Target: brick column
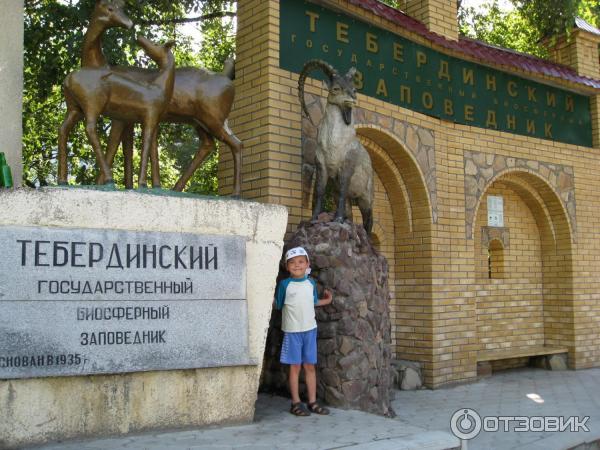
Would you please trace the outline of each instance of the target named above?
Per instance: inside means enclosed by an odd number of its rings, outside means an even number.
[[[300,107],[297,95],[297,76],[279,68],[279,2],[272,0],[238,0],[237,54],[236,59],[236,97],[231,117],[231,128],[243,142],[242,198],[286,205],[290,211],[288,232],[301,220],[301,120]],[[220,151],[219,180],[219,192],[223,194],[231,193],[233,169],[231,155],[226,147]]]
[[[434,32],[454,41],[458,40],[458,33],[457,10],[456,0],[406,0],[405,12],[410,16],[424,23],[430,31]]]
[[[600,43],[600,36],[577,28],[568,38],[565,36],[560,36],[555,43],[548,39],[544,42],[549,48],[550,60],[557,63],[567,65],[576,70],[579,75],[585,76],[596,79],[600,78],[600,65],[598,57],[598,46]]]

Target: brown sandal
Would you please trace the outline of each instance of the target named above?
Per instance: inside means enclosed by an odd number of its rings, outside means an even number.
[[[321,415],[327,415],[331,412],[327,408],[320,406],[316,401],[312,403],[308,403],[308,407],[311,412]]]
[[[291,404],[290,413],[297,416],[310,416],[311,414],[304,404],[301,402],[297,402],[299,403],[293,403]]]

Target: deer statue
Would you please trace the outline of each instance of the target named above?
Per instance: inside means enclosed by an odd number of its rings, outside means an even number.
[[[234,89],[232,81],[234,76],[233,62],[228,60],[222,73],[215,73],[201,68],[184,68],[176,69],[174,92],[163,121],[193,124],[200,139],[200,146],[191,163],[181,176],[173,189],[180,192],[198,167],[213,149],[215,138],[227,144],[232,151],[234,166],[234,180],[233,195],[239,197],[241,192],[241,159],[243,144],[234,134],[229,127],[227,121],[234,99]],[[96,154],[100,168],[98,184],[113,182],[110,170],[119,142],[122,142],[125,162],[125,184],[127,188],[133,187],[132,155],[133,151],[133,122],[113,119],[105,157],[96,150],[100,148],[99,142],[94,141],[94,133],[86,126],[86,132]],[[83,117],[80,111],[73,110],[64,120],[59,132],[59,161],[58,180],[59,184],[67,184],[67,139],[74,125]],[[90,45],[84,45],[84,54],[81,60],[93,65],[83,67],[109,67],[101,50],[100,39],[101,33],[99,28],[90,35]],[[132,67],[110,67],[111,71],[142,82],[150,82],[156,75],[156,71]],[[123,6],[123,0],[98,0],[88,33],[96,22],[107,24],[106,28],[117,25],[105,19],[94,19],[97,10],[107,10],[110,5],[113,12]]]
[[[87,68],[92,68],[109,67],[102,49],[102,36],[108,28],[117,27],[123,27],[129,29],[133,27],[133,23],[123,11],[124,5],[123,0],[97,0],[92,14],[88,28],[85,34],[82,52],[82,67]],[[77,116],[72,115],[70,121],[64,121],[59,132],[58,173],[58,178],[59,184],[67,184],[67,139],[70,132],[77,120],[73,121]],[[98,161],[101,171],[109,171],[109,165],[102,162],[105,160],[103,153]],[[107,181],[112,181],[112,176],[108,175]],[[95,148],[96,157],[99,158]]]
[[[326,76],[325,83],[328,90],[327,102],[323,116],[317,128],[315,198],[313,210],[313,221],[323,210],[323,202],[328,181],[332,179],[336,184],[335,189],[338,194],[335,220],[341,222],[350,214],[351,201],[356,201],[361,213],[365,230],[370,234],[373,223],[372,208],[374,195],[372,166],[370,156],[357,138],[352,119],[352,109],[356,102],[356,92],[353,81],[356,69],[352,68],[344,75],[340,75],[337,70],[324,61],[314,59],[306,62],[299,76],[298,85],[298,93],[303,113],[310,119],[304,98],[304,84],[309,73],[315,69],[321,69]]]
[[[194,126],[200,139],[200,146],[192,161],[175,185],[173,190],[181,192],[195,171],[213,149],[215,138],[227,144],[233,153],[234,171],[234,182],[233,195],[239,197],[241,193],[241,157],[243,145],[230,129],[227,121],[234,99],[234,87],[232,81],[234,74],[234,65],[232,60],[228,60],[222,73],[217,73],[204,69],[188,67],[176,68],[174,92],[163,121],[173,123],[187,123]],[[132,142],[132,123],[113,121],[106,154],[107,162],[112,163],[120,141]],[[140,81],[146,81],[154,76],[154,71],[131,67],[113,67],[112,71]],[[100,185],[103,181],[102,172],[97,180]],[[133,183],[126,178],[126,186]]]
[[[158,65],[159,69],[152,78],[142,82],[114,72],[109,67],[95,68],[83,68],[68,75],[63,84],[67,108],[67,116],[64,120],[74,123],[84,116],[86,121],[86,132],[96,154],[102,154],[96,130],[97,118],[102,115],[125,122],[141,122],[143,130],[143,146],[139,182],[139,186],[145,186],[148,156],[150,156],[152,168],[152,187],[160,186],[157,144],[157,130],[158,124],[166,110],[173,93],[175,63],[171,48],[175,43],[171,41],[162,46],[155,44],[143,37],[138,37],[137,41],[144,50]],[[109,180],[110,170],[102,171],[105,180]]]
[[[91,17],[89,26],[84,37],[81,62],[82,67],[99,67],[108,65],[102,49],[102,36],[108,28],[117,27],[121,27],[129,29],[133,28],[133,23],[123,11],[124,5],[124,0],[97,0]]]

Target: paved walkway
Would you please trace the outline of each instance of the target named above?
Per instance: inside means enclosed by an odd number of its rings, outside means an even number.
[[[419,424],[427,430],[449,430],[450,419],[454,412],[463,408],[470,408],[478,412],[481,417],[498,416],[568,416],[590,417],[586,424],[590,431],[570,432],[525,432],[511,431],[487,432],[483,431],[476,437],[468,442],[468,449],[499,449],[557,450],[570,448],[585,442],[600,440],[600,369],[592,369],[577,371],[549,371],[541,369],[523,369],[501,372],[475,383],[447,389],[399,392],[394,403],[400,421],[413,425]],[[539,422],[533,421],[532,426],[539,426]]]
[[[460,441],[450,433],[450,419],[457,410],[470,408],[483,417],[502,416],[590,416],[585,423],[590,432],[517,432],[511,423],[511,431],[482,432],[462,446],[471,450],[510,449],[553,450],[565,449],[587,442],[600,440],[600,369],[577,371],[552,372],[539,369],[525,369],[499,373],[476,383],[446,389],[397,392],[393,404],[398,416],[393,420],[361,412],[333,409],[330,416],[295,417],[286,412],[290,404],[286,398],[260,395],[257,404],[255,421],[249,425],[176,432],[149,434],[43,446],[43,450],[102,450],[125,449],[129,450],[242,449],[248,450],[297,449],[401,450],[418,449],[436,450],[460,446]],[[532,426],[539,426],[539,422],[533,421]]]

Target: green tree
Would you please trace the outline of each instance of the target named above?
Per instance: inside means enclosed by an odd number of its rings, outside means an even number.
[[[569,34],[575,24],[575,17],[578,16],[596,26],[600,26],[600,3],[596,0],[511,0],[515,8],[509,11],[503,10],[500,6],[498,0],[488,0],[481,9],[463,8],[459,9],[459,28],[462,34],[495,45],[546,58],[548,52],[538,43],[545,37],[556,37],[565,33]]]
[[[495,45],[542,57],[547,57],[547,51],[537,43],[540,39],[538,30],[530,26],[527,18],[517,9],[506,11],[500,7],[498,0],[489,0],[480,10],[472,7],[459,9],[459,29],[461,34]]]
[[[80,56],[85,28],[96,0],[25,0],[24,98],[23,131],[24,183],[30,186],[42,186],[56,183],[56,162],[58,129],[64,117],[65,107],[62,95],[62,81],[67,74],[80,67]],[[177,44],[174,50],[177,66],[200,66],[217,71],[221,70],[224,60],[234,52],[234,32],[235,2],[225,0],[151,0],[143,2],[128,0],[126,9],[128,15],[136,25],[136,32],[155,40],[175,39]],[[172,186],[199,146],[195,132],[189,126],[166,124],[161,127],[160,141],[161,179],[165,186]],[[81,124],[69,137],[70,182],[93,185],[97,172],[92,151]],[[150,66],[150,62],[136,44],[134,31],[111,29],[104,36],[104,50],[110,64]],[[190,191],[209,194],[216,194],[216,170],[219,152],[215,152],[190,181]],[[181,32],[179,25],[188,22],[197,23],[205,38],[199,45]],[[122,157],[119,151],[115,164],[115,179],[118,185],[123,185]],[[108,136],[110,121],[102,121],[99,126],[102,136]],[[136,135],[135,149],[141,148],[139,129]]]
[[[538,43],[543,37],[556,36],[571,32],[577,15],[596,27],[600,27],[600,1],[596,0],[511,0],[514,9],[507,11],[500,7],[499,0],[487,0],[480,8],[464,7],[462,0],[457,0],[457,9],[460,34],[495,45],[546,58],[548,52]],[[408,0],[380,0],[384,3],[401,10],[405,9]]]
[[[558,35],[571,30],[574,25],[574,20],[576,16],[582,17],[593,25],[598,26],[600,17],[600,3],[596,0],[511,0],[518,10],[531,26],[535,28],[541,36],[549,36]]]

